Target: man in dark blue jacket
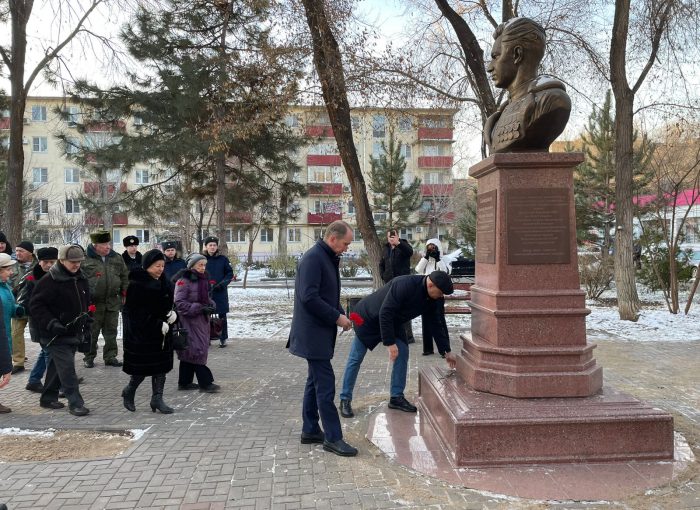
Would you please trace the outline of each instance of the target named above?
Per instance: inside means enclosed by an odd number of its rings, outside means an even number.
[[[204,241],[204,246],[205,250],[203,254],[207,259],[206,269],[212,281],[212,298],[216,304],[216,312],[218,316],[223,322],[222,332],[219,338],[221,348],[226,347],[228,336],[228,329],[226,316],[229,310],[229,301],[227,288],[233,277],[233,269],[228,258],[220,253],[218,248],[219,242],[219,238],[212,236],[208,236]]]
[[[327,227],[324,237],[303,255],[298,265],[295,287],[294,310],[288,345],[291,354],[307,359],[308,373],[303,402],[302,415],[303,421],[301,439],[302,444],[322,443],[324,450],[343,456],[355,456],[358,450],[344,442],[337,409],[334,402],[335,392],[335,377],[331,363],[334,352],[338,327],[348,330],[353,326],[340,304],[339,256],[347,250],[353,239],[353,229],[344,221],[335,221]],[[323,426],[323,432],[319,426],[319,416]]]
[[[352,342],[344,374],[342,390],[340,394],[340,412],[343,417],[350,417],[354,416],[351,404],[353,390],[361,364],[367,351],[372,350],[381,342],[386,346],[393,365],[391,377],[390,400],[387,407],[407,412],[416,412],[417,408],[405,399],[404,392],[406,381],[409,353],[404,323],[421,315],[430,321],[430,328],[440,352],[444,352],[448,365],[453,369],[457,360],[450,350],[449,338],[443,308],[439,306],[439,300],[444,300],[444,295],[453,294],[453,285],[448,274],[441,271],[434,271],[429,276],[417,275],[398,276],[378,290],[362,299],[352,310],[362,318],[355,321],[355,336]]]
[[[166,276],[166,280],[174,285],[172,279],[180,270],[188,268],[186,262],[181,258],[177,257],[177,241],[163,241],[162,246],[163,252],[165,256],[165,268],[164,272]]]

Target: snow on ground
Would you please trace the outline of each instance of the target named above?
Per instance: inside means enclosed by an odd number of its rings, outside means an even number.
[[[644,307],[638,322],[620,321],[616,307],[604,306],[595,301],[588,301],[586,305],[592,312],[586,319],[588,334],[598,340],[608,338],[615,340],[636,341],[700,341],[700,303],[694,304],[689,315],[678,314],[674,315],[669,313],[662,302],[660,295],[644,291],[639,294],[644,303],[654,303]],[[229,317],[229,333],[232,338],[256,338],[286,337],[291,322],[293,309],[293,281],[289,280],[289,288],[253,288],[229,287],[231,310]],[[450,328],[469,330],[471,319],[470,315],[447,315],[447,323]],[[372,292],[368,282],[366,287],[343,288],[341,294],[341,303],[346,307],[348,296],[362,296]],[[422,321],[418,318],[413,321],[414,333],[420,335]],[[603,297],[611,297],[615,294],[608,293]]]

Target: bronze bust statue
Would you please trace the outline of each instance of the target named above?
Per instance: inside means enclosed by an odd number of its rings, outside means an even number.
[[[487,69],[496,87],[508,90],[508,99],[487,120],[484,126],[484,136],[491,153],[516,152],[547,152],[552,142],[562,133],[570,117],[571,102],[563,83],[552,76],[536,74],[545,50],[545,31],[540,25],[528,18],[513,18],[497,27],[493,35],[494,39],[490,62]]]

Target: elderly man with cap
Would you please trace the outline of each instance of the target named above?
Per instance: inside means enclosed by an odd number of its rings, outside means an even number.
[[[30,312],[33,323],[36,327],[42,347],[47,350],[49,359],[45,384],[40,399],[40,406],[49,409],[60,409],[66,406],[57,400],[60,387],[68,400],[70,414],[82,416],[89,414],[79,390],[79,383],[75,368],[75,354],[81,337],[85,335],[90,321],[89,314],[90,296],[88,280],[81,270],[81,265],[85,259],[85,253],[79,245],[68,245],[61,247],[58,253],[58,263],[50,268],[47,275],[36,283],[30,303]]]
[[[15,249],[17,264],[13,266],[13,273],[10,282],[13,293],[17,298],[20,283],[32,270],[36,263],[34,255],[34,245],[30,241],[24,240],[19,243]],[[27,317],[12,318],[11,330],[12,338],[13,374],[25,370],[24,364],[25,360],[25,349],[24,334],[27,324]]]
[[[32,271],[24,276],[20,281],[16,288],[17,303],[29,312],[32,294],[37,282],[42,279],[56,262],[58,258],[58,249],[54,247],[44,247],[38,249],[36,253],[38,263],[33,267]],[[42,348],[39,355],[29,376],[28,384],[26,386],[27,390],[39,393],[43,391],[43,385],[40,381],[44,375],[48,361],[47,357],[48,355],[46,350]],[[39,336],[35,321],[29,316],[29,325],[30,337],[33,342],[39,342]]]
[[[84,355],[84,364],[86,368],[94,368],[94,360],[97,354],[98,339],[101,331],[105,341],[103,357],[106,366],[122,367],[122,363],[117,359],[118,349],[116,338],[117,334],[119,312],[124,302],[128,285],[128,270],[122,257],[111,248],[111,234],[107,231],[98,231],[90,234],[91,243],[88,247],[86,259],[82,266],[82,270],[89,282],[92,301],[96,305],[95,320],[92,326],[92,344],[90,352]]]
[[[213,236],[208,236],[204,241],[205,250],[203,254],[207,258],[206,269],[209,274],[212,283],[212,297],[216,305],[216,313],[223,323],[222,331],[219,338],[221,348],[226,347],[228,336],[228,330],[226,316],[229,310],[229,301],[227,289],[228,285],[233,278],[233,269],[228,258],[220,253],[218,247],[219,243],[219,239]]]
[[[352,342],[345,369],[342,390],[340,394],[340,414],[347,418],[354,416],[351,404],[354,387],[361,364],[368,349],[372,350],[380,343],[387,347],[389,358],[393,365],[391,377],[389,408],[407,412],[416,412],[417,408],[405,399],[404,392],[406,381],[409,353],[404,323],[421,315],[428,320],[440,352],[444,352],[448,365],[453,368],[457,360],[450,350],[449,339],[443,307],[438,306],[444,295],[453,294],[453,285],[449,275],[441,271],[434,271],[429,276],[415,275],[407,275],[396,277],[383,287],[362,299],[354,308],[350,318],[354,322],[355,336]]]
[[[182,269],[186,269],[187,265],[185,261],[181,258],[177,257],[177,241],[164,241],[162,244],[162,249],[165,256],[165,268],[164,273],[168,282],[172,282],[173,277]]]
[[[129,271],[142,268],[142,254],[138,251],[139,239],[135,235],[130,235],[123,238],[123,244],[126,250],[122,253],[122,257],[126,266]]]

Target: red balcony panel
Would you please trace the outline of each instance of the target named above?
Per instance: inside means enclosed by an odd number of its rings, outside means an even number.
[[[451,223],[454,222],[455,218],[455,212],[449,212],[444,215],[444,221],[447,222]]]
[[[327,195],[342,195],[342,184],[338,183],[308,183],[308,193],[310,196]]]
[[[112,216],[112,220],[113,226],[123,226],[128,224],[128,217],[127,213],[114,213]],[[85,214],[84,220],[86,225],[98,225],[102,224],[102,217],[97,215]]]
[[[453,129],[449,128],[434,128],[420,127],[418,130],[418,140],[453,140]]]
[[[323,224],[327,225],[334,221],[342,219],[342,213],[307,213],[307,224]]]
[[[313,155],[309,154],[307,157],[307,166],[341,166],[341,159],[339,155]]]
[[[421,194],[424,196],[435,196],[437,197],[452,196],[453,192],[453,184],[421,184]]]
[[[0,130],[8,130],[10,127],[10,118],[8,117],[4,118],[0,118]]]
[[[226,221],[234,223],[243,223],[248,224],[252,223],[252,212],[234,211],[226,212]]]
[[[418,158],[418,168],[451,168],[453,164],[453,156],[422,156]]]
[[[306,127],[306,134],[311,137],[331,138],[335,137],[334,136],[333,128],[331,126],[321,125],[312,125]]]
[[[84,181],[84,193],[88,194],[95,195],[99,193],[99,182],[95,181]],[[117,183],[112,182],[107,184],[107,195],[114,195],[115,193]],[[122,181],[119,185],[119,191],[122,193],[127,191],[127,183]]]

